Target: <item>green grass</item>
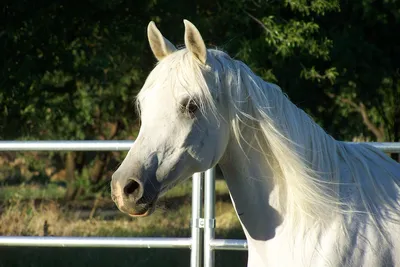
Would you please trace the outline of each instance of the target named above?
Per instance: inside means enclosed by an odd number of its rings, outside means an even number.
[[[51,200],[62,199],[65,193],[65,188],[54,184],[50,184],[47,186],[21,184],[23,185],[10,186],[0,187],[0,201],[19,200],[43,199]]]

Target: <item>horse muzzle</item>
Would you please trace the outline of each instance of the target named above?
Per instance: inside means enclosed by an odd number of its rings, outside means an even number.
[[[138,179],[131,177],[126,179],[118,177],[113,176],[111,184],[112,198],[119,210],[133,217],[142,217],[147,216],[153,213],[155,209],[155,205],[158,198],[158,191],[153,183],[144,183]]]

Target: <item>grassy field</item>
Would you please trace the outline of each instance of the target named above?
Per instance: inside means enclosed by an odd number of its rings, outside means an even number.
[[[138,219],[129,217],[119,212],[108,197],[75,202],[62,205],[59,200],[64,192],[62,188],[53,185],[47,188],[28,186],[13,186],[0,188],[0,200],[5,204],[1,207],[0,224],[0,235],[9,235],[38,236],[48,235],[57,236],[92,236],[145,237],[190,237],[191,180],[174,188],[160,201],[158,209],[152,216]],[[189,266],[190,249],[136,249],[42,248],[11,248],[0,247],[0,266],[41,266],[45,267],[62,266],[126,266],[133,267],[155,266],[174,267]],[[216,235],[220,238],[244,238],[242,231],[231,204],[224,180],[217,180],[217,199],[216,206],[217,224]],[[247,252],[216,251],[216,266],[246,266]],[[39,201],[43,196],[46,200]]]

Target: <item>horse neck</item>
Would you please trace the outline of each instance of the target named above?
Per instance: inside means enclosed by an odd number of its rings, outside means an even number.
[[[337,182],[337,171],[336,141],[328,135],[304,112],[298,108],[284,96],[279,87],[265,82],[257,77],[242,75],[242,86],[231,91],[231,101],[238,103],[245,103],[240,106],[235,106],[236,112],[231,111],[232,135],[225,154],[220,163],[221,168],[225,176],[236,210],[243,224],[253,228],[258,229],[251,220],[261,222],[264,228],[254,232],[263,232],[262,236],[269,236],[274,230],[286,217],[292,227],[298,220],[305,224],[314,223],[317,218],[327,219],[332,211],[331,203],[335,202],[335,193],[338,188],[330,188],[325,182],[322,187],[316,181],[321,180],[332,182]],[[245,215],[240,216],[244,209]],[[241,101],[248,98],[250,101]]]
[[[284,144],[285,148],[295,153],[281,156],[278,160],[280,165],[287,165],[290,161],[286,160],[290,157],[294,158],[309,170],[313,172],[314,178],[337,182],[337,178],[334,172],[337,168],[337,159],[336,154],[338,143],[334,138],[327,134],[318,124],[314,122],[310,116],[291,102],[282,92],[278,86],[262,81],[262,88],[267,104],[263,103],[263,99],[251,97],[252,101],[250,111],[258,121],[258,126],[264,134],[268,146],[276,156],[275,150],[282,150],[281,144]],[[267,109],[262,107],[267,105]]]
[[[287,186],[288,182],[282,179],[282,174],[279,168],[279,164],[272,154],[268,152],[270,148],[261,131],[255,131],[251,126],[240,131],[244,140],[240,141],[232,134],[224,154],[219,163],[221,169],[229,189],[230,195],[237,214],[243,226],[246,235],[248,239],[259,240],[265,241],[274,238],[277,232],[294,231],[293,222],[297,220],[300,225],[305,229],[310,222],[301,222],[296,219],[298,215],[288,212],[287,207],[288,201],[297,201],[288,193]]]
[[[274,160],[272,157],[267,163],[263,159],[262,152],[256,148],[262,140],[260,136],[254,135],[250,129],[242,131],[243,138],[246,138],[246,142],[241,143],[233,136],[231,137],[227,147],[225,153],[219,163],[219,165],[223,173],[229,189],[234,207],[241,222],[244,227],[245,234],[250,238],[257,240],[268,240],[274,237],[276,229],[282,222],[284,215],[284,211],[280,206],[286,195],[284,188],[281,184],[275,182],[274,175]]]
[[[290,129],[291,136],[287,137],[294,141],[297,153],[304,163],[313,173],[314,178],[325,184],[323,185],[326,196],[330,195],[330,198],[321,197],[319,201],[326,201],[330,202],[335,201],[339,193],[339,184],[342,182],[339,169],[340,167],[341,161],[339,153],[343,143],[337,141],[323,130],[311,117],[302,110],[298,108],[290,101],[286,98],[286,102],[296,110],[298,115],[294,120],[291,120]]]
[[[273,107],[267,110],[267,114],[271,121],[271,122],[284,138],[285,139],[290,140],[289,144],[308,165],[309,163],[313,169],[318,171],[318,159],[327,160],[323,158],[330,157],[328,156],[333,153],[325,148],[333,149],[338,143],[329,135],[306,113],[295,105],[281,92],[280,88],[272,84],[264,82],[264,89],[270,102],[269,105]]]
[[[266,82],[252,72],[247,65],[242,62],[236,60],[224,61],[226,66],[230,66],[223,71],[230,74],[225,75],[224,83],[221,86],[223,87],[229,103],[227,105],[230,110],[230,120],[235,137],[239,140],[240,136],[239,129],[244,128],[249,125],[259,131],[263,131],[265,136],[259,138],[265,138],[272,148],[277,143],[285,142],[287,146],[296,151],[297,157],[301,157],[304,163],[309,165],[309,167],[316,171],[328,171],[335,167],[329,155],[336,152],[337,142],[329,135],[302,110],[296,106],[283,94],[281,89],[277,85]]]

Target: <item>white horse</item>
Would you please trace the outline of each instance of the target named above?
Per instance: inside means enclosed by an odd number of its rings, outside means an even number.
[[[305,113],[289,101],[278,86],[264,81],[253,73],[244,63],[231,58],[225,53],[217,50],[207,49],[199,32],[194,25],[185,20],[185,48],[179,50],[164,37],[151,21],[148,27],[148,37],[152,51],[159,62],[147,79],[137,98],[142,124],[136,141],[112,178],[112,196],[120,210],[134,216],[145,216],[151,214],[159,196],[173,186],[189,177],[196,172],[202,172],[219,164],[226,179],[235,209],[239,217],[248,241],[248,266],[400,266],[400,165],[375,148],[362,144],[351,144],[337,141],[327,134]]]

